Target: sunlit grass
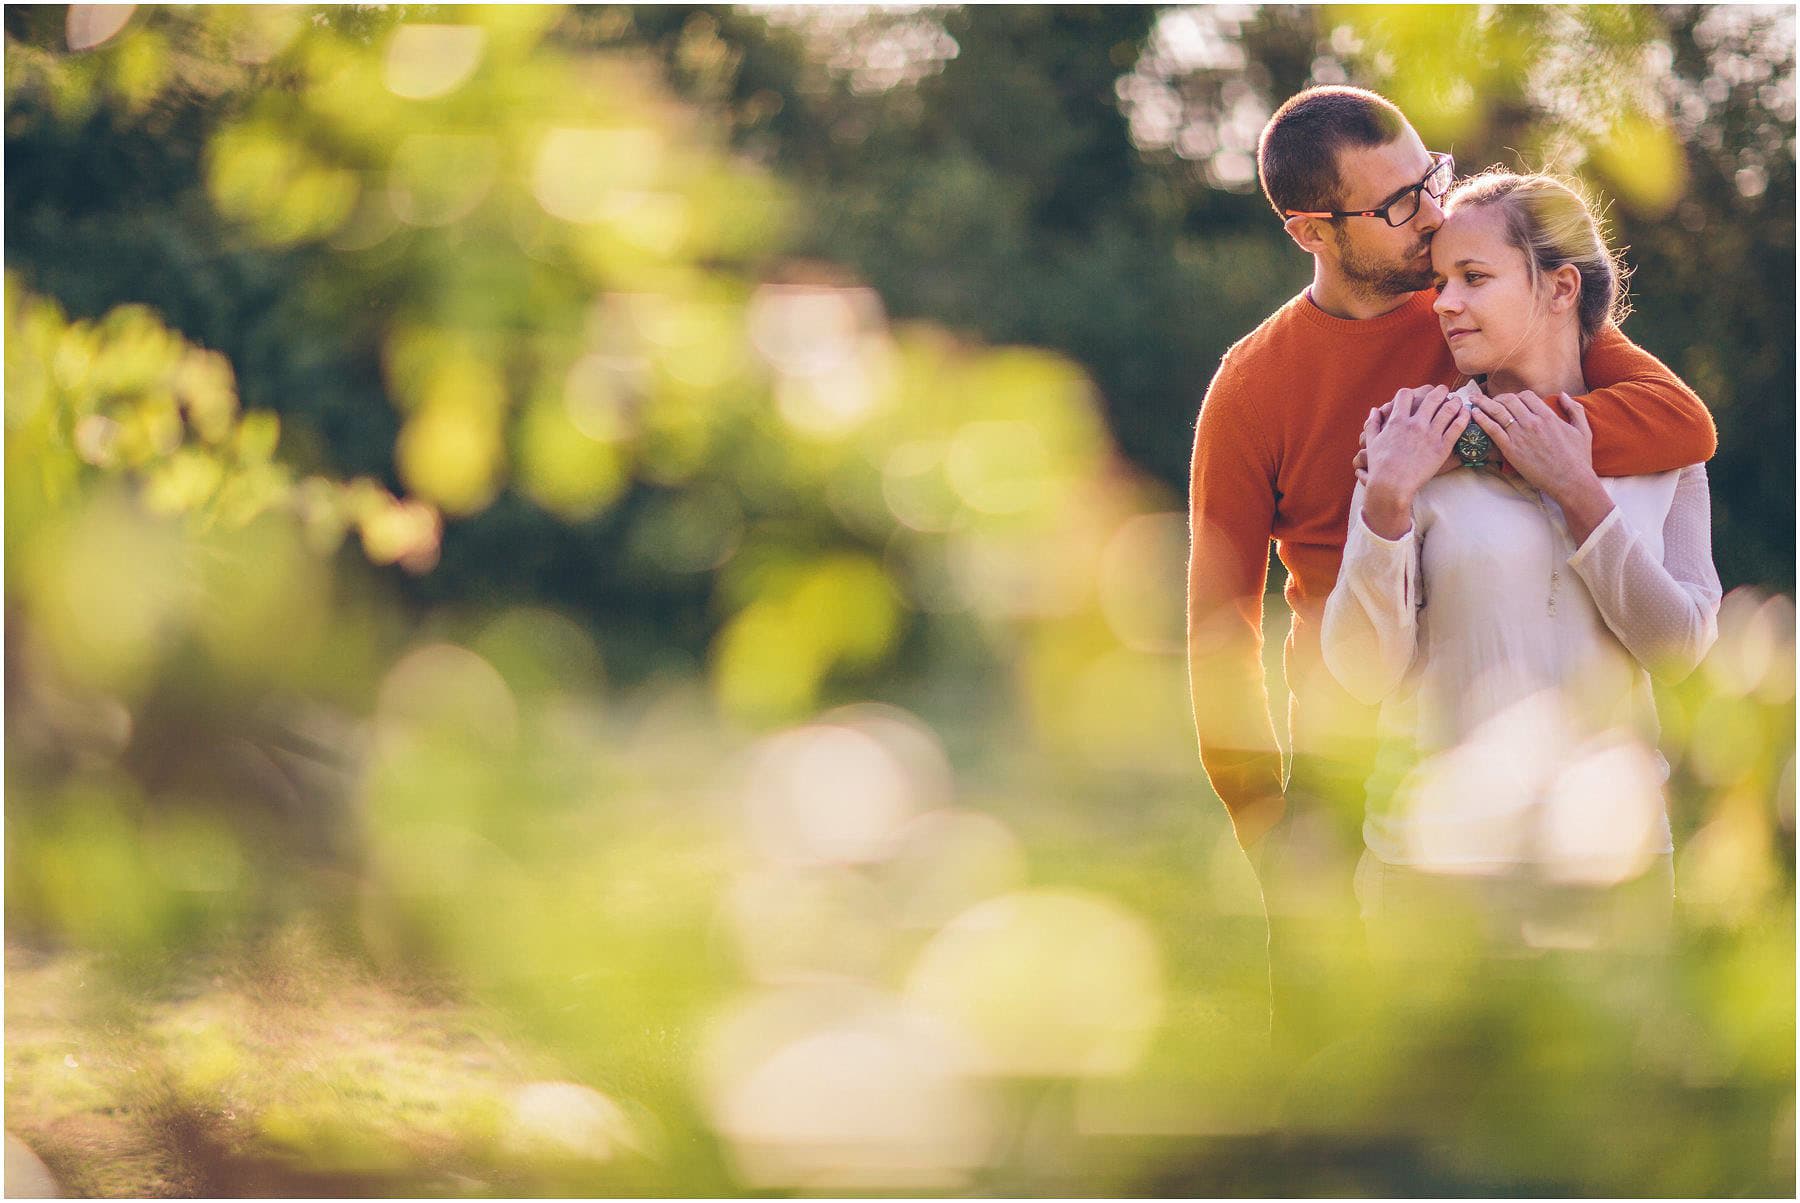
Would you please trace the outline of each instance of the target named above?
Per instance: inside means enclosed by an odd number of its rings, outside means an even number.
[[[376,1189],[502,1190],[493,1174],[531,1175],[529,1161],[509,1168],[501,1144],[516,1091],[531,1080],[532,1059],[507,1040],[491,1014],[394,990],[296,931],[259,949],[185,959],[181,966],[163,966],[153,982],[117,977],[102,960],[78,954],[49,954],[8,946],[6,1015],[8,1126],[32,1145],[71,1195],[241,1195],[360,1183]]]

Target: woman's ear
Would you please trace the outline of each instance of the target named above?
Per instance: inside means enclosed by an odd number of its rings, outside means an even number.
[[[1560,313],[1573,310],[1579,304],[1581,288],[1581,277],[1579,269],[1575,265],[1564,263],[1545,276],[1549,289],[1549,306],[1552,313]]]

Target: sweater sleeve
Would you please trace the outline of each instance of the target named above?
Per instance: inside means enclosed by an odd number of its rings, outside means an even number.
[[[1247,845],[1279,816],[1284,806],[1282,760],[1270,710],[1262,656],[1262,615],[1269,551],[1276,509],[1276,460],[1259,420],[1257,399],[1227,358],[1209,387],[1198,419],[1190,480],[1190,548],[1187,608],[1187,650],[1190,692],[1202,764],[1212,786],[1230,814],[1241,842]]]
[[[1709,460],[1717,449],[1717,435],[1711,416],[1699,398],[1657,358],[1632,343],[1615,325],[1608,323],[1596,336],[1583,357],[1583,372],[1591,390],[1581,398],[1593,431],[1594,467],[1600,476],[1631,476],[1669,471]]]
[[[1712,559],[1709,494],[1704,466],[1696,464],[1681,470],[1663,530],[1663,556],[1658,561],[1615,507],[1568,560],[1585,582],[1607,626],[1643,666],[1666,679],[1679,680],[1695,668],[1716,639],[1722,588]]]
[[[1412,662],[1416,651],[1417,609],[1420,595],[1419,532],[1416,523],[1396,541],[1377,536],[1362,519],[1364,487],[1360,482],[1353,493],[1344,558],[1337,580],[1327,600],[1321,632],[1323,653],[1327,668],[1348,693],[1365,704],[1378,704],[1401,682]]]

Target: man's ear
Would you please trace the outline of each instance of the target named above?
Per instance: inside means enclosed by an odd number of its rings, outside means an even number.
[[[1581,288],[1581,276],[1578,268],[1572,264],[1565,263],[1546,275],[1545,279],[1549,286],[1549,304],[1551,312],[1560,313],[1573,309],[1579,304]]]
[[[1287,218],[1282,227],[1299,247],[1311,254],[1320,254],[1328,240],[1323,229],[1321,219],[1296,216]]]

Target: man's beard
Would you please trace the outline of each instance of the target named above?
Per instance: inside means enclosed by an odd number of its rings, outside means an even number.
[[[1335,229],[1335,241],[1340,254],[1339,267],[1349,284],[1357,291],[1373,296],[1395,296],[1419,291],[1432,286],[1433,271],[1428,260],[1421,260],[1416,255],[1402,262],[1386,261],[1364,255],[1352,248],[1345,230],[1341,226]],[[1419,251],[1428,249],[1428,242],[1421,242]]]

